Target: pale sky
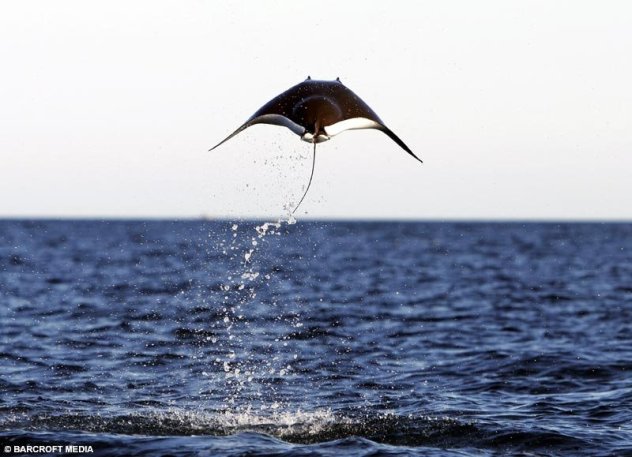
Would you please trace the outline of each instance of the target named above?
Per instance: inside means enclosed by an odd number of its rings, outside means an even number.
[[[311,168],[311,146],[283,127],[253,126],[212,152],[207,150],[234,130],[268,100],[307,77],[340,80],[359,95],[425,163],[420,165],[380,131],[347,131],[318,146],[314,183],[299,213],[299,217],[486,219],[632,219],[632,3],[625,1],[286,1],[108,1],[5,1],[0,3],[0,217],[199,217],[271,217],[283,214],[283,205],[300,198]]]

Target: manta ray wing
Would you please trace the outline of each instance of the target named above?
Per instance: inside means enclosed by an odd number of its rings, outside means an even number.
[[[376,115],[373,116],[375,120],[363,117],[349,118],[326,127],[324,129],[328,136],[332,137],[346,130],[367,129],[376,129],[382,131],[387,135],[408,153],[417,160],[422,163],[424,162],[417,157],[399,137],[382,123]]]
[[[284,126],[290,129],[291,131],[300,136],[304,134],[306,129],[291,119],[294,107],[301,99],[304,95],[304,87],[303,83],[299,83],[269,101],[258,110],[241,126],[226,138],[209,150],[211,151],[249,127],[256,124],[264,124]]]
[[[389,129],[375,112],[356,94],[350,89],[340,83],[332,88],[343,109],[343,120],[325,128],[326,133],[331,136],[341,133],[342,131],[356,129],[376,129],[382,131],[387,135],[403,149],[414,158],[420,162],[423,163],[397,135]]]
[[[414,158],[423,164],[423,161],[413,153],[403,141],[392,131],[383,124],[379,124],[379,126],[373,127],[383,132],[387,135],[403,149]]]
[[[286,127],[296,134],[301,135],[305,132],[305,129],[288,118],[280,114],[258,114],[263,110],[259,110],[246,122],[218,144],[208,150],[211,151],[235,136],[250,126],[257,124],[266,124]]]

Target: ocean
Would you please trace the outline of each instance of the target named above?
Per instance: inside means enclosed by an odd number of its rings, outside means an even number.
[[[180,221],[0,220],[0,444],[5,455],[209,456],[632,456],[632,223],[351,222]]]

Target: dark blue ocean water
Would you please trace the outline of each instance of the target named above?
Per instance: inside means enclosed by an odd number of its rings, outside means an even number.
[[[267,226],[257,222],[81,221],[0,221],[0,445],[5,446],[81,445],[92,446],[96,455],[441,456],[632,456],[632,224],[302,222]]]

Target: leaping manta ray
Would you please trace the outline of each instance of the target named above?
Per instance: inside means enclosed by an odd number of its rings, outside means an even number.
[[[312,169],[307,189],[292,213],[296,211],[306,196],[312,181],[315,166],[316,144],[326,141],[345,130],[360,129],[376,129],[382,131],[419,162],[422,162],[395,133],[390,130],[367,104],[341,82],[339,78],[333,81],[315,80],[308,76],[306,80],[294,86],[272,99],[258,110],[240,127],[210,150],[214,149],[249,127],[256,124],[267,124],[283,126],[300,136],[302,140],[314,144]]]

